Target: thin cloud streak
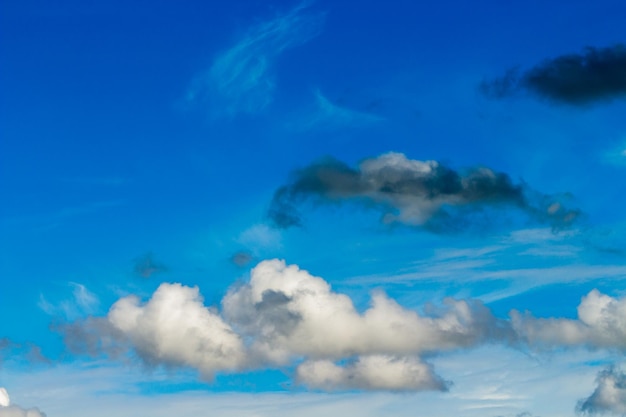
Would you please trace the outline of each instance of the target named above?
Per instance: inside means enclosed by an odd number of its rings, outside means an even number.
[[[209,69],[195,79],[187,94],[187,101],[202,106],[207,106],[215,116],[233,116],[240,113],[249,114],[259,113],[271,104],[276,86],[273,70],[277,57],[287,50],[297,47],[311,40],[321,32],[325,18],[325,13],[309,11],[309,4],[305,1],[290,11],[253,27],[248,32],[238,43],[217,56]]]

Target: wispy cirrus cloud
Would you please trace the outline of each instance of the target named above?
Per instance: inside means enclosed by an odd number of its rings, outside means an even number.
[[[316,129],[323,130],[330,130],[348,127],[352,128],[359,127],[366,127],[379,124],[385,121],[384,117],[371,112],[355,109],[338,103],[331,100],[318,89],[314,90],[315,102],[315,108],[309,112],[309,114],[294,123],[288,125],[295,130],[299,131]]]
[[[288,12],[254,26],[235,45],[216,56],[210,68],[194,80],[187,94],[187,101],[208,106],[214,115],[231,116],[240,113],[254,114],[263,110],[272,102],[276,83],[273,70],[276,59],[287,50],[302,45],[315,37],[321,32],[325,18],[325,13],[310,11],[308,2],[303,2]]]
[[[483,81],[479,86],[481,91],[488,97],[500,99],[514,95],[520,91],[525,90],[554,102],[575,105],[584,105],[599,101],[604,101],[626,96],[626,45],[619,44],[602,48],[588,47],[582,53],[564,55],[549,59],[523,72],[520,68],[509,69],[503,76],[490,80]]]
[[[477,208],[494,207],[514,207],[530,216],[534,220],[547,223],[558,229],[571,225],[580,216],[580,210],[568,209],[558,196],[548,196],[532,190],[523,184],[515,184],[507,174],[482,167],[457,171],[440,162],[412,160],[401,153],[390,152],[374,158],[364,159],[356,169],[332,158],[317,162],[295,172],[292,181],[276,190],[268,212],[268,217],[279,229],[302,225],[301,215],[298,207],[308,200],[324,203],[339,203],[350,202],[367,207],[375,207],[383,211],[383,223],[398,223],[420,227],[431,231],[448,232],[461,230],[470,225]]]

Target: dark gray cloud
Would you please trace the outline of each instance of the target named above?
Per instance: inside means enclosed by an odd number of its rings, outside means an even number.
[[[365,206],[370,206],[382,209],[384,223],[399,223],[421,227],[436,232],[462,230],[477,219],[472,215],[482,209],[503,206],[516,207],[536,220],[550,224],[556,228],[566,227],[579,217],[579,211],[566,208],[564,199],[533,192],[523,184],[514,184],[507,174],[494,171],[485,167],[474,168],[459,172],[452,169],[439,162],[411,160],[401,153],[387,153],[375,158],[366,159],[355,169],[335,159],[328,159],[314,163],[296,172],[291,182],[276,191],[267,214],[277,228],[286,228],[303,225],[298,207],[308,200],[325,203],[350,201]],[[487,218],[486,222],[494,220]]]
[[[496,98],[504,98],[515,94],[522,90],[528,91],[555,102],[565,103],[575,105],[582,105],[602,100],[608,100],[626,96],[626,45],[619,44],[610,47],[600,48],[589,47],[579,54],[569,54],[546,60],[533,68],[522,72],[518,68],[510,69],[501,77],[495,79],[483,81],[479,87],[482,92],[489,97]]]
[[[41,347],[31,342],[19,343],[5,337],[0,339],[0,365],[8,357],[29,363],[48,363],[51,361],[42,352]]]
[[[159,273],[168,272],[168,267],[161,263],[154,260],[153,254],[149,252],[136,258],[134,262],[134,272],[138,275],[144,278],[149,278],[153,275]]]
[[[580,401],[577,407],[577,412],[585,414],[603,414],[626,415],[626,373],[615,367],[612,366],[598,373],[596,380],[597,386],[594,392],[587,398]]]
[[[237,266],[242,267],[248,266],[254,259],[254,257],[250,252],[246,251],[240,251],[236,253],[230,258],[231,262]]]

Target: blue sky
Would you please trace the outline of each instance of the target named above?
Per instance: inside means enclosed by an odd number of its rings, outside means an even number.
[[[0,191],[4,197],[0,217],[0,416],[125,416],[272,416],[289,415],[518,417],[626,414],[626,222],[623,207],[626,184],[626,41],[623,23],[626,7],[621,1],[409,2],[235,2],[4,1],[0,4]]]

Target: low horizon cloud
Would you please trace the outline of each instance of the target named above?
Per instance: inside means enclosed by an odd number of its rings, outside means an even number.
[[[113,304],[106,316],[89,318],[58,326],[66,344],[73,352],[107,357],[113,360],[127,357],[130,352],[146,366],[195,369],[203,380],[210,381],[219,373],[241,373],[256,369],[280,369],[295,367],[293,378],[296,383],[316,390],[333,391],[359,390],[398,391],[447,390],[451,383],[440,376],[425,359],[433,355],[495,344],[517,349],[524,348],[539,352],[549,349],[574,348],[603,349],[622,352],[626,347],[625,298],[614,298],[594,290],[583,298],[578,308],[579,319],[535,318],[512,311],[508,319],[498,318],[479,300],[446,298],[441,305],[425,305],[422,312],[405,308],[381,291],[373,291],[369,307],[360,312],[347,295],[333,291],[328,282],[282,260],[261,261],[251,272],[249,281],[233,285],[222,298],[221,309],[206,306],[198,288],[163,282],[146,302],[133,295],[121,298]]]

